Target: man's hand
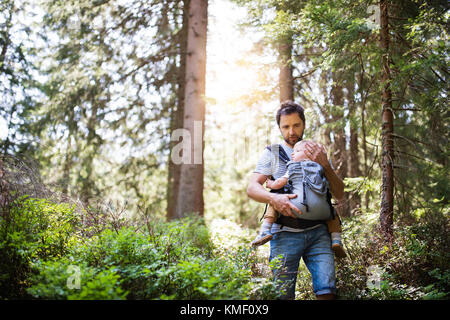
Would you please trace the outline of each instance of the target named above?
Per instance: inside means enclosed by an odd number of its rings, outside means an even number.
[[[312,141],[308,141],[305,145],[305,153],[311,160],[320,164],[324,169],[324,174],[327,179],[329,184],[329,188],[332,195],[338,201],[343,199],[345,195],[344,192],[344,184],[341,178],[337,176],[337,175],[333,168],[332,168],[328,159],[326,151],[323,145],[318,144]]]
[[[274,208],[277,211],[283,215],[288,216],[295,218],[297,218],[297,216],[291,211],[293,210],[299,214],[303,214],[301,210],[300,210],[288,200],[292,199],[298,196],[295,194],[273,194],[272,199],[271,197],[270,203]]]
[[[297,218],[292,211],[293,210],[299,214],[303,213],[294,205],[289,200],[298,196],[295,194],[277,194],[268,192],[263,186],[267,179],[267,176],[257,173],[253,173],[250,179],[249,185],[247,189],[247,195],[251,198],[257,201],[271,204],[275,210],[286,216]]]
[[[326,168],[330,165],[328,160],[327,153],[324,147],[324,146],[312,141],[309,141],[305,143],[305,155],[312,161],[319,163],[322,167]]]

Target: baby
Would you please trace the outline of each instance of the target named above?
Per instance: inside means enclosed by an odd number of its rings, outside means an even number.
[[[345,257],[346,255],[341,242],[341,227],[339,218],[336,214],[332,215],[330,204],[327,199],[328,183],[324,175],[322,166],[317,163],[310,160],[305,154],[305,147],[306,139],[296,143],[292,154],[292,161],[287,162],[287,173],[282,177],[275,180],[267,180],[266,186],[271,189],[279,189],[286,185],[289,180],[293,188],[293,192],[299,196],[290,200],[294,205],[302,211],[302,215],[292,211],[298,218],[310,220],[326,220],[329,232],[331,233],[332,247],[337,257]],[[273,207],[269,206],[267,211],[264,216],[264,222],[258,235],[252,243],[252,246],[259,246],[271,240],[272,236],[270,232],[272,225],[277,219],[279,214],[275,211]]]

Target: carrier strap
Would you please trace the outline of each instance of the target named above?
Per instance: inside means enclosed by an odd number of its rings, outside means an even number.
[[[279,158],[282,162],[286,163],[290,161],[289,157],[282,146],[278,144],[274,144],[276,145],[272,145],[265,147],[270,151],[272,151],[272,146],[278,146],[278,153]]]

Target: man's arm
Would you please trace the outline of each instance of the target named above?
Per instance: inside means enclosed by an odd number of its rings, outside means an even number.
[[[250,179],[249,185],[247,189],[247,195],[254,200],[260,202],[264,203],[268,203],[273,206],[275,210],[286,216],[296,217],[291,211],[291,209],[301,214],[303,213],[294,205],[288,200],[294,198],[298,195],[294,194],[277,194],[268,192],[263,186],[264,182],[267,180],[267,176],[262,174],[257,173],[253,173]]]
[[[326,178],[327,178],[329,185],[330,191],[333,197],[338,201],[342,200],[344,197],[344,184],[341,178],[339,178],[329,163],[328,162],[328,166],[324,166],[324,173]]]
[[[325,148],[323,146],[313,142],[307,142],[305,146],[305,153],[311,160],[316,162],[320,164],[324,169],[324,174],[328,181],[331,194],[338,202],[344,198],[344,184],[341,178],[338,177],[331,165],[328,159]]]

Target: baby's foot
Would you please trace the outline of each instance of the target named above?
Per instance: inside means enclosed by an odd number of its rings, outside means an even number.
[[[342,258],[346,257],[346,253],[340,240],[334,239],[336,240],[332,240],[332,248],[337,258]]]
[[[261,231],[255,239],[251,244],[253,246],[258,246],[262,245],[271,240],[272,240],[273,237],[270,231]]]

